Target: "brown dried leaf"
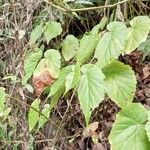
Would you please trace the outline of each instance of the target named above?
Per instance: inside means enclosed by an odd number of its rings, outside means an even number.
[[[95,132],[98,128],[99,122],[93,122],[95,123],[91,123],[88,127],[85,128],[83,132],[83,136],[86,138],[87,137],[97,136],[98,135],[97,132]]]
[[[144,66],[143,71],[143,76],[144,74],[143,79],[145,79],[150,76],[150,63],[148,63],[148,64]]]
[[[37,97],[40,97],[41,94],[45,88],[46,87],[49,85],[51,85],[54,81],[54,79],[53,79],[48,71],[44,71],[46,72],[42,72],[40,75],[35,77],[33,76],[32,80],[33,86],[36,92]]]
[[[49,70],[50,68],[48,66],[48,62],[44,59],[42,59],[38,65],[33,75],[32,82],[34,88],[36,92],[37,97],[40,97],[41,94],[46,87],[52,84],[55,80],[53,77],[52,79],[52,77]]]

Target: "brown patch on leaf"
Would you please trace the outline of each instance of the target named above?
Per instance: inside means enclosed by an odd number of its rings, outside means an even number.
[[[39,98],[45,88],[50,85],[56,80],[54,79],[53,79],[48,71],[44,71],[38,76],[33,76],[32,81],[33,86],[35,90],[37,98],[38,96]]]

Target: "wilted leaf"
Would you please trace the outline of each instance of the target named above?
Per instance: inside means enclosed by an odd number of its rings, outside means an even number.
[[[87,137],[91,137],[94,133],[95,135],[95,132],[98,128],[99,122],[94,122],[90,124],[84,129],[83,134],[85,138]]]
[[[86,137],[84,138],[91,137],[93,142],[96,143],[98,143],[98,137],[99,139],[98,134],[96,131],[98,128],[98,126],[99,122],[95,122],[93,123],[92,123],[85,128],[83,132],[83,136]]]
[[[46,87],[52,84],[55,80],[51,75],[50,73],[50,69],[51,69],[49,65],[49,61],[45,58],[43,58],[39,63],[37,67],[34,72],[32,80],[33,86],[36,92],[37,97],[40,97],[41,94]]]
[[[36,95],[39,97],[45,88],[53,83],[56,78],[58,78],[60,71],[60,67],[61,63],[60,61],[61,57],[58,51],[56,50],[50,49],[52,50],[47,50],[44,54],[45,58],[42,59],[39,63],[34,72],[32,82],[33,80],[33,85],[36,92]]]

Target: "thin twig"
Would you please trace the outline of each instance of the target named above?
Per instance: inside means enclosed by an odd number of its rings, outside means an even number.
[[[10,96],[6,96],[9,98],[19,102],[19,103],[23,104],[32,109],[38,113],[50,122],[58,128],[58,130],[59,130],[63,133],[62,129],[60,128],[59,127],[57,124],[46,116],[44,116],[46,115],[42,113],[30,105],[26,103],[25,102]]]
[[[149,7],[146,5],[140,0],[138,0],[141,5],[146,8],[150,10],[150,7]]]
[[[58,9],[64,12],[79,12],[83,11],[96,10],[106,8],[111,8],[124,3],[129,1],[131,0],[124,0],[120,2],[114,4],[101,6],[91,7],[82,8],[76,9],[71,9],[64,7],[63,7],[59,5],[59,6],[54,4],[51,2],[47,0],[44,0],[45,2]]]

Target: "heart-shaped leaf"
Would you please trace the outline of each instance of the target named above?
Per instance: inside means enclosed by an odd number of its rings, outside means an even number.
[[[106,32],[100,39],[97,45],[95,53],[94,58],[97,58],[98,62],[97,61],[98,66],[100,66],[102,68],[108,64],[115,59],[119,58],[118,57],[121,53],[125,47],[127,34],[126,27],[123,23],[114,21],[114,22],[111,23],[107,25],[107,28],[109,32]]]
[[[72,35],[68,35],[64,41],[63,40],[62,49],[62,54],[65,60],[68,61],[73,58],[76,54],[79,46],[79,42],[77,38]]]
[[[146,132],[144,128],[144,124],[147,120],[147,112],[145,108],[140,104],[132,103],[126,107],[120,112],[117,115],[115,123],[114,122],[113,127],[109,136],[109,140],[111,144],[111,149],[114,150],[149,150],[150,146],[150,142],[148,140],[148,136],[147,138]]]
[[[121,107],[123,107],[132,102],[133,98],[136,88],[136,79],[135,75],[133,71],[128,65],[124,65],[124,64],[118,61],[113,61],[113,62],[102,69],[103,72],[106,77],[105,81],[106,87],[106,91],[109,97]]]
[[[61,25],[60,23],[53,21],[49,21],[51,22],[46,22],[46,24],[44,28],[45,28],[44,33],[45,36],[46,38],[48,44],[50,40],[56,37],[61,34],[62,30]]]
[[[145,41],[147,37],[150,30],[150,21],[149,17],[145,16],[139,16],[137,17],[136,17],[132,20],[130,22],[131,27],[128,28],[128,34],[126,46],[124,50],[127,53],[129,53],[136,49],[141,43]]]
[[[100,103],[104,98],[104,85],[103,81],[105,77],[104,76],[101,70],[96,65],[88,64],[81,67],[81,71],[83,74],[81,76],[78,86],[78,91],[77,89],[78,95],[78,96],[81,108],[85,116],[86,124],[87,125],[88,125],[90,116],[91,114],[91,110],[94,110]]]
[[[39,49],[38,49],[34,52],[32,52],[26,56],[24,64],[24,75],[22,80],[22,84],[24,85],[28,83],[27,82],[32,75],[38,63],[38,62],[42,56],[42,51]]]

